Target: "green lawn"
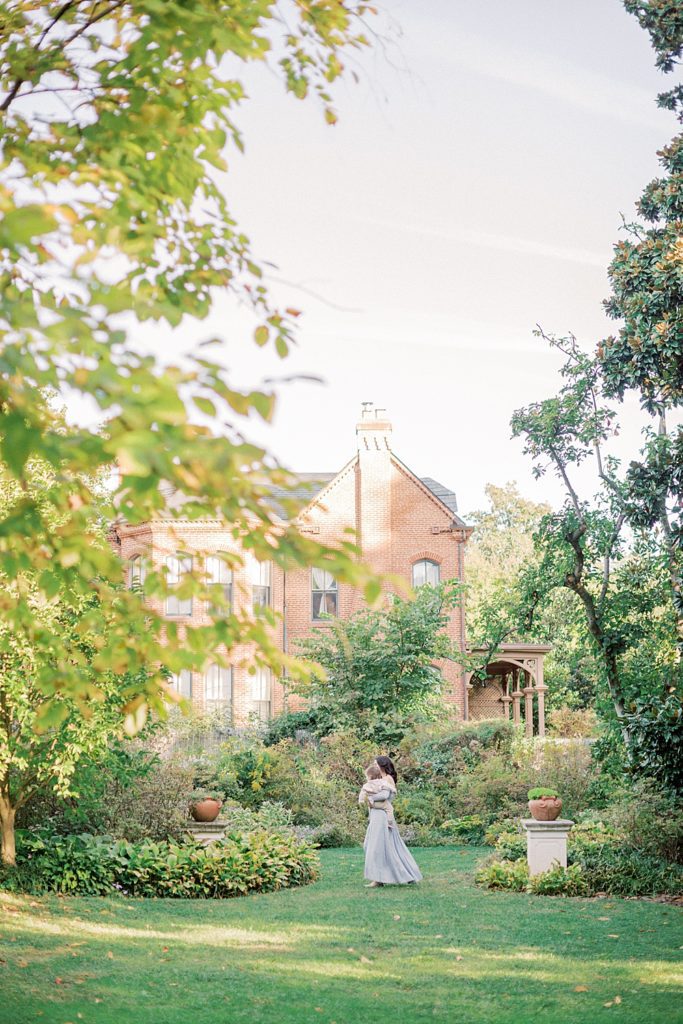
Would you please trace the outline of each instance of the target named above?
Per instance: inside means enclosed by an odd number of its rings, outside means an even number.
[[[121,899],[0,897],[1,1021],[102,1024],[335,1024],[408,1024],[439,1020],[468,1024],[617,1021],[638,1024],[683,1022],[683,979],[680,969],[683,934],[682,912],[671,906],[635,901],[546,898],[484,892],[474,886],[471,873],[482,851],[455,849],[417,850],[426,879],[419,887],[364,889],[362,883],[362,850],[322,851],[323,879],[305,888],[226,901],[166,901]]]

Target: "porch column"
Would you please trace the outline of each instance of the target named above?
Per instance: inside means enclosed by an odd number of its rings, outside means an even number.
[[[533,737],[533,698],[534,688],[530,685],[526,685],[523,690],[525,703],[525,733],[528,738]]]
[[[536,688],[538,695],[538,733],[539,737],[545,737],[545,716],[544,695],[548,688],[544,685],[544,659],[541,655],[537,660],[536,683]]]
[[[501,699],[502,705],[503,703],[504,716],[506,720],[510,720],[510,704],[512,703],[512,699],[509,695],[504,695]]]
[[[548,688],[542,684],[540,686],[536,685],[536,690],[538,697],[538,733],[539,737],[545,736],[545,720],[544,695]]]
[[[513,722],[516,726],[520,724],[520,707],[522,695],[522,692],[519,688],[518,682],[519,678],[519,668],[514,668],[512,675],[512,686],[514,687],[511,694],[512,699],[513,717]]]

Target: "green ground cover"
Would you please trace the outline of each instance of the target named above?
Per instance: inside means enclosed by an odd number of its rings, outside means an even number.
[[[138,1024],[364,1024],[371,1021],[407,1024],[438,1020],[468,1024],[527,1024],[531,1021],[559,1021],[570,1024],[616,1019],[634,1024],[683,1022],[683,913],[672,905],[613,899],[566,899],[486,892],[473,886],[473,872],[483,850],[443,848],[415,851],[426,877],[420,887],[364,889],[361,849],[322,851],[323,880],[303,888],[225,901],[192,901],[0,896],[0,1020],[21,1024],[38,1020],[52,1024],[121,1024],[129,1021]]]

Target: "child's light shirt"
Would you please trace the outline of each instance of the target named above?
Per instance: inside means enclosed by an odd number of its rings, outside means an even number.
[[[379,779],[368,780],[361,788],[358,799],[359,804],[367,803],[371,809],[379,809],[385,811],[388,821],[388,826],[391,828],[395,827],[395,820],[392,805],[390,801],[385,799],[375,802],[374,797],[379,793],[388,790],[393,793],[397,792],[392,778],[387,776]]]

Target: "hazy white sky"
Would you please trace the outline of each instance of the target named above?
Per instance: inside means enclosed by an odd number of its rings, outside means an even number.
[[[519,443],[509,440],[512,410],[556,391],[558,359],[531,335],[536,322],[557,333],[573,330],[589,347],[610,330],[602,314],[612,242],[618,238],[621,211],[630,219],[640,190],[657,171],[656,151],[675,133],[674,116],[656,109],[655,96],[667,82],[655,69],[648,38],[617,0],[387,0],[382,26],[391,41],[356,64],[361,80],[336,87],[339,125],[327,128],[314,101],[295,102],[267,69],[250,69],[247,82],[251,100],[237,116],[246,140],[246,156],[231,154],[226,186],[234,213],[260,258],[274,262],[273,290],[285,303],[303,310],[298,351],[284,363],[250,346],[250,318],[220,296],[209,322],[181,324],[172,342],[180,347],[217,333],[228,339],[226,359],[238,382],[252,384],[271,374],[309,373],[324,378],[325,384],[283,384],[274,428],[252,432],[291,468],[307,471],[339,469],[355,451],[354,428],[362,400],[386,407],[393,421],[396,453],[418,474],[432,476],[456,490],[463,513],[482,505],[484,484],[516,478],[525,494],[538,500],[558,497],[551,481],[534,482]]]

